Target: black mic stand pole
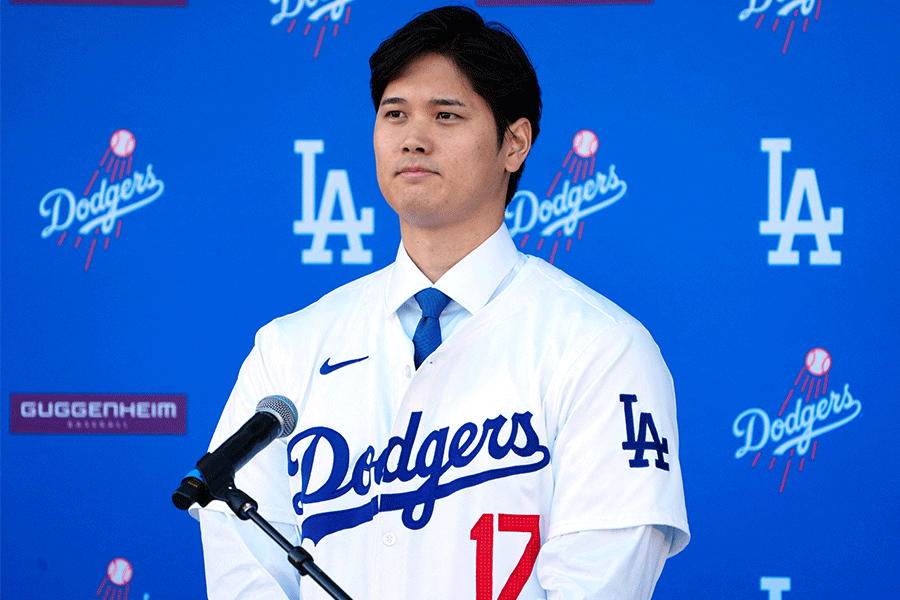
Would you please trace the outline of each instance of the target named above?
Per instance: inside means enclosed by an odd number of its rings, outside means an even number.
[[[308,575],[333,598],[337,600],[353,600],[315,564],[313,558],[306,550],[299,546],[294,546],[257,512],[258,504],[244,492],[234,486],[233,480],[221,489],[211,493],[212,497],[226,502],[235,514],[242,520],[251,520],[288,553],[288,561],[303,575]]]

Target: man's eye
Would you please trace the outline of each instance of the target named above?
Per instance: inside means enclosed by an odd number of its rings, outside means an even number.
[[[452,113],[446,112],[440,112],[442,113],[438,113],[437,118],[440,120],[450,120],[455,118],[457,116]]]
[[[391,110],[393,111],[388,111],[385,113],[385,117],[390,118],[399,118],[402,116],[402,112],[397,110]]]

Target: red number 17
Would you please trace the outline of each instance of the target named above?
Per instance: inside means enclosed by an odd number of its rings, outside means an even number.
[[[519,515],[499,514],[498,531],[529,532],[531,536],[520,559],[505,584],[497,600],[516,600],[531,575],[540,547],[539,515]],[[494,514],[483,514],[471,530],[470,539],[476,541],[476,600],[492,600],[493,576],[493,558]]]

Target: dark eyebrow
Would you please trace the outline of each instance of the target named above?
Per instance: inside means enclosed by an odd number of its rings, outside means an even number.
[[[429,102],[433,105],[442,106],[456,106],[465,107],[466,105],[462,102],[456,99],[434,99]]]
[[[449,98],[438,98],[430,100],[429,103],[436,106],[454,106],[467,107],[464,103],[457,99]],[[399,97],[387,97],[381,101],[380,106],[391,105],[399,105],[406,104],[406,100]]]

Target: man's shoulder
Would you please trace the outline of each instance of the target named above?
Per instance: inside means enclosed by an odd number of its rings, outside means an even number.
[[[576,317],[580,320],[585,319],[590,321],[596,326],[610,326],[639,323],[635,318],[615,303],[585,284],[543,260],[533,256],[528,259],[529,273],[522,283],[527,287],[521,292],[534,298],[535,305],[550,314],[565,318]]]
[[[373,312],[384,306],[384,294],[387,277],[392,264],[379,270],[347,283],[329,292],[313,303],[295,312],[276,318],[261,329],[259,334],[266,335],[289,334],[299,330],[303,331],[305,335],[310,335],[317,329],[328,328],[338,319],[345,319],[361,311]]]

